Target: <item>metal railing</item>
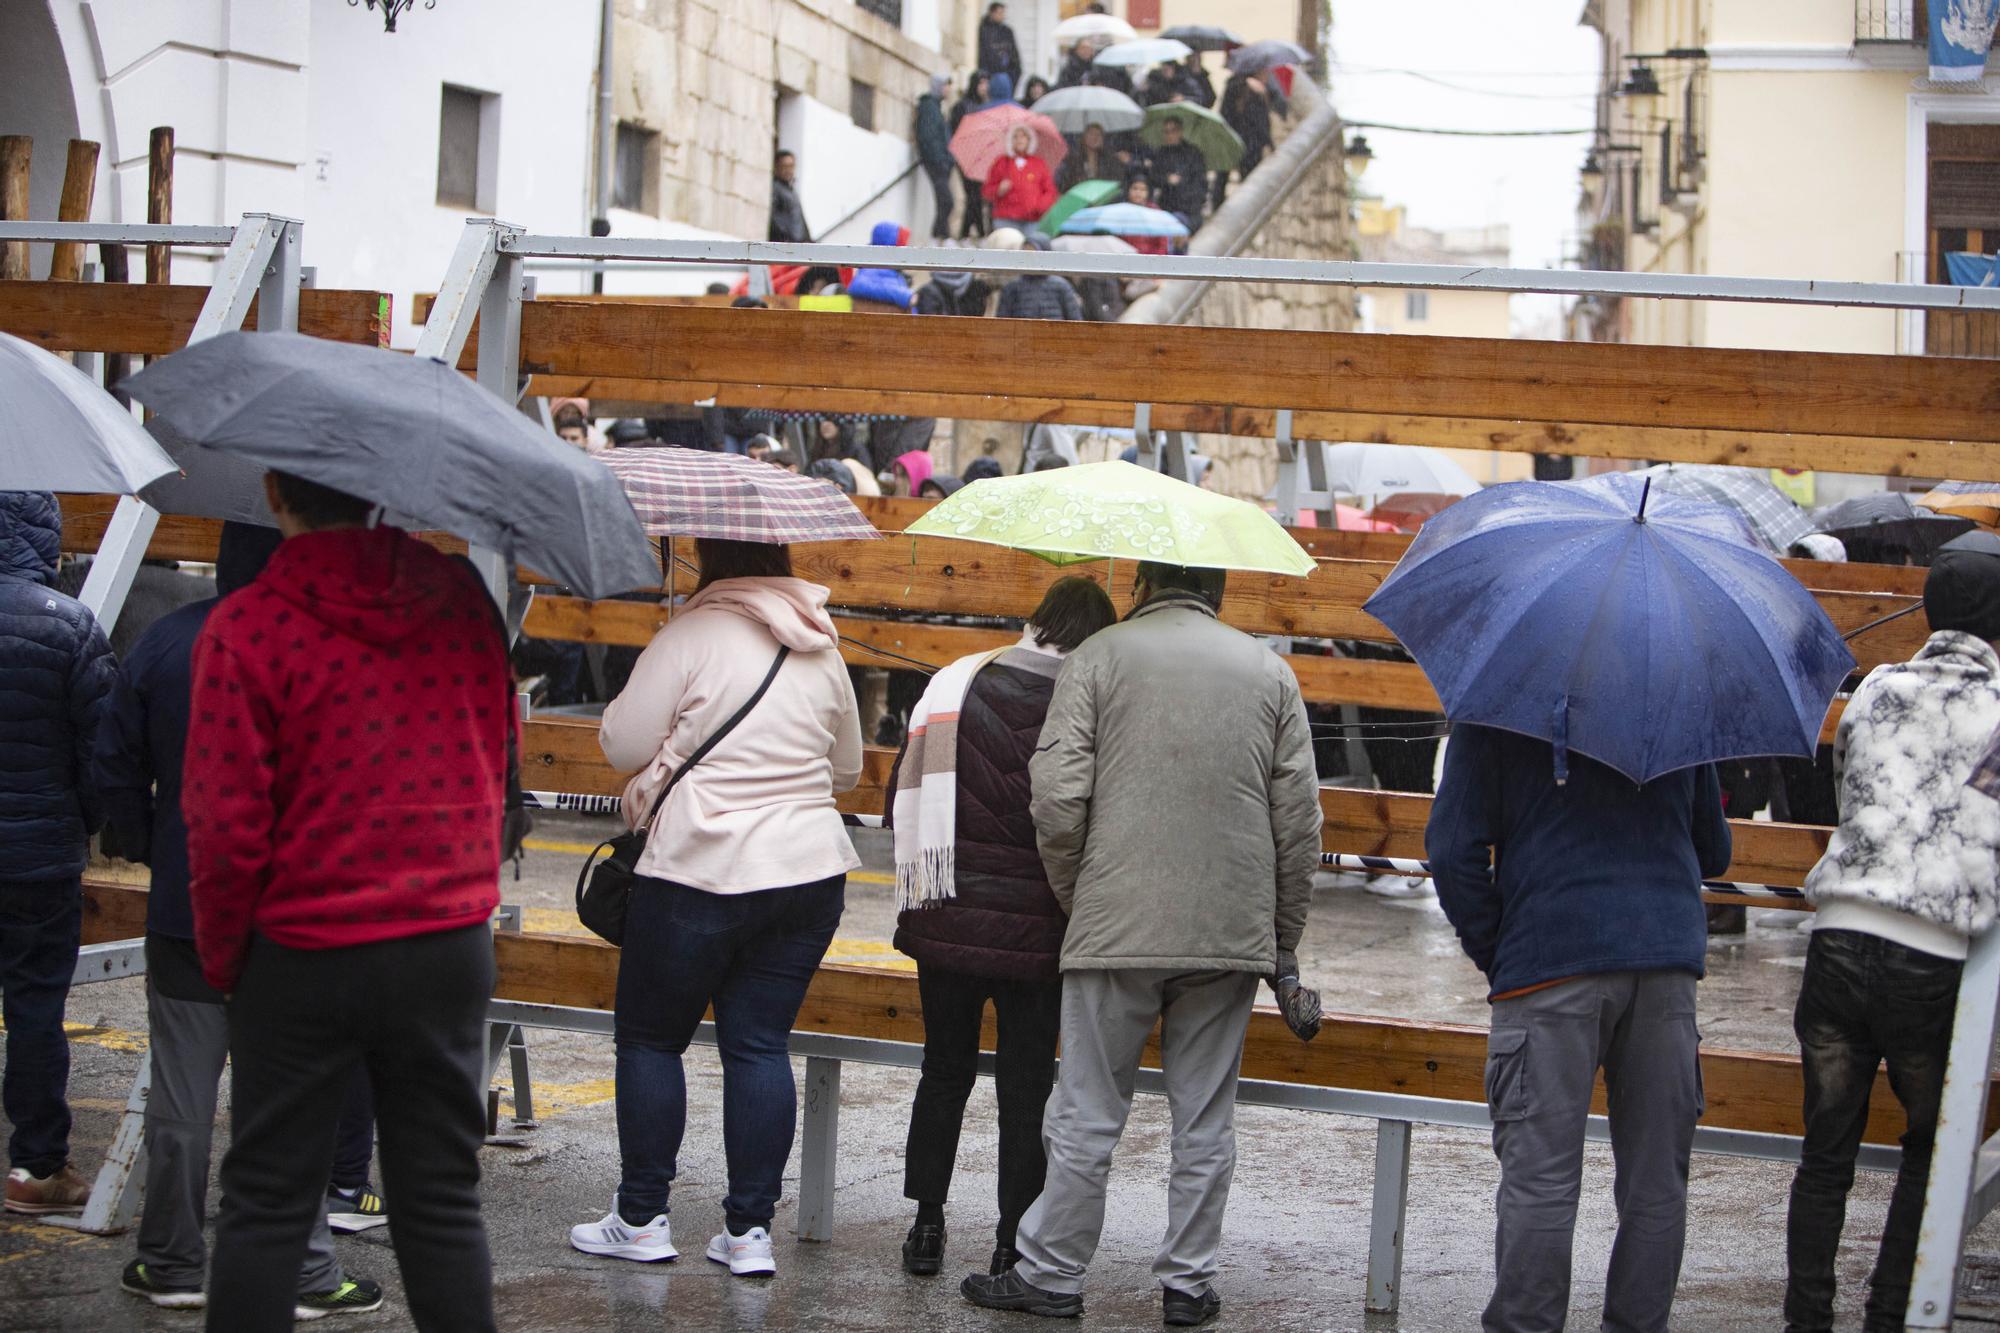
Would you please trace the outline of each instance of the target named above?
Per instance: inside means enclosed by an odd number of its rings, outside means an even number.
[[[1906,43],[1924,40],[1928,25],[1925,0],[1855,0],[1855,18],[1854,39],[1856,43]]]

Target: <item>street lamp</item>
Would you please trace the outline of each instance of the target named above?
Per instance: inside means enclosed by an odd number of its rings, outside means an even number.
[[[1586,209],[1594,210],[1602,196],[1605,174],[1597,153],[1594,148],[1587,155],[1580,170],[1580,179],[1583,203]]]
[[[1640,58],[1630,69],[1626,80],[1616,91],[1615,95],[1621,97],[1658,97],[1663,90],[1650,64]]]
[[[1372,149],[1363,133],[1358,131],[1348,140],[1345,150],[1345,165],[1348,175],[1358,178],[1365,173],[1374,156]]]
[[[350,7],[364,4],[371,13],[379,7],[383,13],[385,28],[385,32],[394,33],[397,29],[397,20],[400,15],[413,7],[414,0],[347,0]],[[425,9],[435,9],[436,0],[425,0]]]

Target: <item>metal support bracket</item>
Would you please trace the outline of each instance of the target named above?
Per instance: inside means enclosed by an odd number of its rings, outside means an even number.
[[[1411,1122],[1385,1119],[1378,1122],[1375,1154],[1369,1254],[1367,1268],[1365,1309],[1369,1313],[1397,1313],[1400,1296],[1412,1131]]]
[[[806,1057],[800,1186],[795,1236],[801,1241],[826,1242],[832,1240],[837,1163],[841,1060],[819,1056]]]

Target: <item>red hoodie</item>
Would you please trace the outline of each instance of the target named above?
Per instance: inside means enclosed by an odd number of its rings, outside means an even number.
[[[253,931],[287,947],[324,950],[450,929],[487,920],[497,903],[506,742],[513,721],[509,664],[488,597],[470,570],[393,527],[316,532],[285,540],[256,581],[226,599],[208,619],[193,649],[191,727],[183,784],[196,938],[205,976],[219,990],[233,990]]]

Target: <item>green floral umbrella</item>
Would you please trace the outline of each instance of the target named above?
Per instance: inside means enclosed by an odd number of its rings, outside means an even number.
[[[979,542],[1023,550],[1059,565],[1102,559],[1151,560],[1188,566],[1264,572],[1303,577],[1315,571],[1316,561],[1272,518],[1257,507],[1119,460],[974,482],[934,507],[907,530],[910,534]]]
[[[1139,132],[1141,142],[1153,148],[1163,145],[1162,125],[1168,120],[1178,120],[1181,124],[1184,140],[1196,147],[1209,170],[1224,171],[1235,169],[1246,148],[1240,137],[1218,114],[1194,102],[1170,102],[1148,107],[1145,124]]]
[[[1041,219],[1038,225],[1045,234],[1052,237],[1058,235],[1064,221],[1083,209],[1104,204],[1121,197],[1124,188],[1117,182],[1109,180],[1086,180],[1072,187],[1058,198]]]

